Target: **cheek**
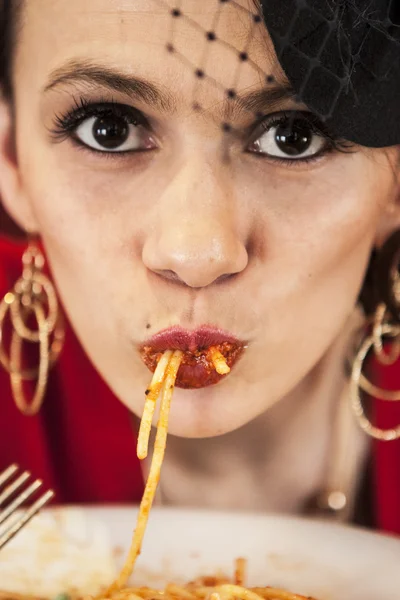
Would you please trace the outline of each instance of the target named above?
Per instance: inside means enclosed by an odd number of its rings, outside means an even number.
[[[362,154],[345,157],[336,157],[326,167],[303,173],[283,172],[277,169],[266,168],[259,178],[260,183],[263,178],[266,184],[252,194],[260,208],[253,231],[253,241],[266,268],[274,271],[278,282],[285,282],[289,285],[306,284],[316,278],[325,278],[338,269],[354,268],[358,263],[358,270],[362,271],[373,243],[383,206],[383,200],[389,193],[389,187],[378,174],[370,176],[371,164]]]
[[[109,327],[108,336],[112,330],[110,315],[110,306],[113,302],[113,294],[121,281],[127,281],[126,270],[122,269],[121,253],[125,243],[124,236],[129,234],[128,220],[125,214],[125,225],[121,227],[121,215],[117,208],[117,199],[124,206],[124,196],[116,198],[115,178],[100,173],[96,175],[79,165],[79,159],[72,165],[67,163],[58,164],[53,157],[57,151],[37,160],[29,156],[24,164],[25,185],[29,195],[57,287],[66,310],[79,333],[100,337],[100,332],[96,330],[100,322],[104,324],[103,336]],[[112,280],[119,283],[111,285]],[[88,313],[93,317],[88,319]]]
[[[79,151],[66,153],[57,148],[45,151],[39,161],[30,155],[26,159],[23,168],[25,183],[39,228],[39,232],[55,260],[62,263],[63,269],[73,272],[78,282],[85,270],[89,269],[94,276],[107,271],[113,262],[114,275],[118,276],[121,262],[115,259],[124,251],[132,257],[131,239],[140,240],[147,226],[149,200],[141,190],[146,189],[143,185],[141,176],[136,176],[128,171],[100,167],[101,163],[98,160],[96,168],[88,167],[86,154],[79,160]],[[74,158],[68,158],[68,154],[72,154]]]
[[[371,177],[371,165],[364,157],[355,155],[333,163],[332,167],[311,173],[303,179],[297,174],[280,175],[267,168],[262,175],[266,185],[258,191],[253,187],[253,196],[260,207],[257,226],[253,227],[253,247],[257,249],[257,263],[262,267],[254,269],[251,286],[258,292],[253,301],[259,308],[258,322],[263,324],[258,342],[274,349],[273,358],[268,360],[271,378],[291,359],[293,378],[302,375],[315,364],[339,333],[356,303],[372,248],[383,205],[382,199],[389,194],[389,185],[380,179],[378,171]]]
[[[43,160],[33,171],[32,165],[25,172],[34,174],[25,180],[36,215],[55,283],[65,311],[85,351],[115,393],[132,404],[132,397],[141,409],[142,391],[148,383],[149,376],[138,355],[133,349],[132,340],[143,336],[150,317],[147,313],[148,301],[145,276],[139,256],[135,251],[131,239],[140,239],[142,234],[138,224],[143,225],[147,218],[146,203],[136,202],[132,189],[128,184],[131,178],[123,174],[89,173],[77,164],[73,170],[66,164],[53,168]]]

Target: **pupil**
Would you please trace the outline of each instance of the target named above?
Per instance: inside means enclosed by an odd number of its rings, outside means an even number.
[[[312,140],[312,135],[313,135],[307,127],[300,124],[281,124],[276,128],[275,140],[279,148],[288,155],[295,156],[302,154],[310,147]]]
[[[117,148],[127,141],[129,134],[129,126],[123,119],[119,119],[114,116],[112,116],[98,118],[93,125],[93,133],[94,137],[99,144],[105,148],[109,149],[113,149]]]

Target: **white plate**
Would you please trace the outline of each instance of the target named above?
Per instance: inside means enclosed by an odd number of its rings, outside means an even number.
[[[319,600],[400,600],[400,540],[377,535],[361,530],[294,518],[245,514],[234,514],[192,510],[152,509],[143,549],[134,578],[135,583],[160,587],[169,581],[184,582],[202,574],[215,574],[218,570],[231,575],[235,558],[243,557],[249,560],[249,585],[282,587],[294,592],[314,596]],[[107,523],[115,546],[126,549],[136,515],[133,509],[118,509],[95,509],[90,515]]]
[[[185,582],[199,575],[223,573],[228,575],[232,573],[235,558],[243,557],[249,560],[249,585],[268,585],[282,587],[301,594],[313,596],[319,600],[400,600],[400,540],[373,534],[361,530],[299,519],[270,516],[156,508],[152,511],[143,549],[134,577],[134,584],[162,587],[168,582]],[[98,539],[108,539],[115,551],[120,565],[128,549],[136,516],[136,508],[90,508],[82,510],[84,519],[73,519],[73,523],[85,523],[85,532],[96,531]],[[24,563],[26,574],[27,562],[20,545],[26,542],[21,538],[15,541],[14,549],[11,544],[7,552],[17,554]],[[97,541],[97,560],[108,564],[107,553]],[[6,550],[0,555],[0,588],[4,580],[1,576],[1,566],[7,568]],[[69,556],[79,557],[82,548],[74,550],[70,539]],[[45,578],[55,570],[41,568],[40,577]],[[108,532],[99,533],[98,522],[103,523]],[[78,564],[84,566],[80,561],[71,566],[76,570]],[[93,565],[88,552],[85,557]]]

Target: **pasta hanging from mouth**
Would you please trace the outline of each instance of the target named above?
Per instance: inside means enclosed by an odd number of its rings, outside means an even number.
[[[157,400],[162,389],[167,369],[171,360],[173,353],[172,351],[166,351],[162,356],[158,364],[150,384],[146,392],[146,399],[138,436],[137,453],[138,458],[142,460],[146,458],[148,454],[149,438]]]
[[[244,587],[246,566],[246,561],[239,559],[236,564],[234,582],[213,578],[203,578],[182,587],[171,584],[162,592],[148,588],[132,588],[126,587],[134,569],[135,564],[140,553],[150,511],[153,504],[159,480],[166,447],[170,407],[173,393],[178,372],[184,358],[184,352],[177,350],[166,350],[160,358],[150,384],[146,391],[146,398],[138,436],[137,455],[143,461],[148,455],[151,428],[158,398],[161,394],[160,414],[158,421],[153,454],[149,473],[141,503],[131,546],[125,563],[117,579],[98,600],[195,600],[199,599],[224,600],[306,600],[303,596],[295,595],[285,591],[272,588],[248,589]],[[212,347],[207,351],[211,362],[219,374],[228,374],[230,369],[223,355],[217,348]]]
[[[177,351],[168,350],[164,352],[159,361],[150,384],[146,391],[146,398],[138,436],[137,455],[140,460],[147,459],[150,434],[157,401],[163,386],[168,371],[169,365],[173,356],[178,356]],[[218,374],[223,375],[229,374],[231,370],[223,354],[215,347],[211,347],[207,353],[212,364]],[[184,353],[180,352],[180,361],[173,385],[175,384],[177,374],[184,357]]]
[[[151,425],[148,420],[153,416],[155,407],[154,395],[161,390],[161,404],[152,460],[148,477],[139,510],[137,522],[128,556],[119,576],[106,593],[105,597],[111,597],[126,585],[132,573],[137,559],[140,553],[150,511],[155,497],[166,447],[169,415],[172,396],[178,371],[183,358],[183,352],[178,350],[172,353],[169,351],[165,352],[159,364],[161,364],[159,372],[154,374],[149,394],[147,396],[147,411],[145,407],[142,419],[141,434],[139,441],[142,447],[143,454],[147,454]],[[147,421],[142,421],[145,416]]]

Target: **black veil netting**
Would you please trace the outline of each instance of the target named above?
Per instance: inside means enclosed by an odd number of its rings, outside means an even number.
[[[337,134],[353,142],[369,147],[382,147],[400,144],[400,0],[262,0],[264,18],[282,67],[301,100],[325,120]]]
[[[252,59],[246,52],[256,28],[266,26],[273,43],[279,63],[300,102],[304,104],[323,121],[335,136],[368,147],[386,147],[400,144],[400,0],[247,0],[215,0],[214,21],[206,31],[193,17],[193,0],[159,0],[155,1],[170,13],[170,24],[166,44],[167,51],[178,56],[187,68],[192,69],[195,81],[208,79],[210,83],[224,89],[228,97],[234,98],[237,74],[232,74],[233,82],[229,87],[215,80],[207,71],[206,50],[201,62],[197,62],[175,45],[174,31],[182,24],[201,34],[210,54],[212,45],[219,44],[229,47],[229,43],[218,35],[218,21],[224,10],[233,8],[249,19],[248,39],[244,41],[240,49],[230,46],[231,51],[236,53],[238,68]],[[267,86],[273,79],[270,74],[264,73]],[[201,110],[194,93],[193,107]],[[201,2],[210,0],[195,0]]]

